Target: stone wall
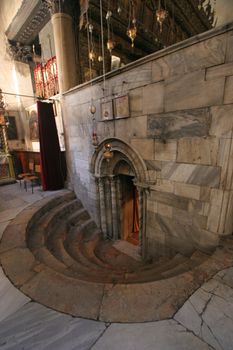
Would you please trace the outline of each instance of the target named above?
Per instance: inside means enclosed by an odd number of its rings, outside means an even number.
[[[147,169],[148,180],[146,197],[147,198],[145,242],[149,255],[155,255],[160,251],[172,248],[186,254],[195,249],[210,250],[218,244],[220,236],[232,234],[233,228],[233,145],[232,141],[233,123],[233,24],[200,35],[149,56],[107,75],[105,84],[99,77],[91,84],[85,84],[76,88],[65,94],[63,102],[70,182],[77,194],[98,222],[98,204],[95,180],[90,171],[91,160],[95,150],[91,144],[92,120],[89,110],[92,98],[96,107],[97,133],[100,141],[113,137],[125,141],[143,160]],[[100,107],[103,100],[103,90],[105,85],[104,97],[111,100],[120,95],[129,94],[130,118],[101,121]]]

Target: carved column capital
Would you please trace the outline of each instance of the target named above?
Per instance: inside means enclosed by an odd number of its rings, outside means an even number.
[[[57,13],[65,13],[72,16],[74,8],[73,1],[67,0],[43,0],[47,7],[50,12],[51,16]]]

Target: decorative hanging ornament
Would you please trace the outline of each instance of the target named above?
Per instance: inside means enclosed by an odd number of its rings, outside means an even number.
[[[131,47],[134,47],[134,41],[136,37],[137,33],[137,29],[136,24],[132,23],[128,28],[127,30],[127,34],[128,36],[131,40]]]
[[[107,44],[107,48],[110,52],[111,54],[111,52],[114,48],[114,46],[115,46],[113,41],[110,37],[110,39],[108,39]]]
[[[104,160],[105,158],[108,163],[112,157],[113,158],[112,146],[109,142],[108,144],[105,144],[104,147],[105,149],[103,153],[104,158]]]
[[[96,112],[96,107],[93,103],[89,106],[89,110],[92,115],[94,115]]]
[[[96,56],[94,51],[92,49],[89,53],[89,59],[93,62],[95,60]]]
[[[98,146],[99,142],[98,141],[98,137],[96,132],[94,131],[93,130],[92,137],[92,144],[96,149]]]
[[[100,55],[98,57],[98,62],[103,62],[103,57],[104,56]]]
[[[168,11],[162,8],[161,9],[161,5],[159,1],[159,7],[157,11],[156,9],[156,14],[157,20],[159,24],[160,28],[160,33],[162,32],[162,28],[164,20],[165,20],[168,15]]]
[[[134,5],[134,1],[132,0],[130,1],[129,14],[129,22],[126,34],[130,38],[131,42],[131,47],[134,47],[134,41],[136,37],[137,33],[136,19],[135,16]]]

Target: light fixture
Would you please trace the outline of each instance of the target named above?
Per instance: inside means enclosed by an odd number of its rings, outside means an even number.
[[[112,145],[109,143],[108,143],[104,145],[104,149],[105,149],[103,153],[104,158],[104,160],[105,158],[108,163],[113,157]]]
[[[115,43],[113,39],[113,33],[111,20],[112,16],[112,12],[108,9],[106,16],[107,26],[107,33],[108,37],[107,44],[107,48],[110,53],[110,55],[111,55],[113,48],[114,50],[115,44]]]
[[[131,40],[131,47],[134,47],[134,41],[136,37],[137,33],[137,29],[136,22],[134,6],[134,1],[132,0],[130,0],[129,6],[129,21],[127,31],[126,33],[127,35]]]
[[[162,32],[162,28],[164,20],[165,20],[168,15],[168,11],[167,10],[162,8],[161,5],[161,0],[159,0],[159,6],[157,10],[156,9],[156,14],[157,20],[159,24],[160,28],[160,33]]]

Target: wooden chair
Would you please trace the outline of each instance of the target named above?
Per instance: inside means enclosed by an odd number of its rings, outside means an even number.
[[[24,177],[24,185],[26,192],[27,190],[27,183],[30,183],[31,185],[32,193],[34,193],[33,190],[35,184],[39,184],[40,182],[40,175],[41,169],[39,164],[37,165],[35,165],[35,171],[34,173]]]
[[[20,184],[20,188],[21,186],[21,181],[24,180],[25,177],[28,176],[32,176],[34,173],[34,160],[29,160],[29,172],[25,173],[18,174],[18,176],[17,176],[19,180]]]

